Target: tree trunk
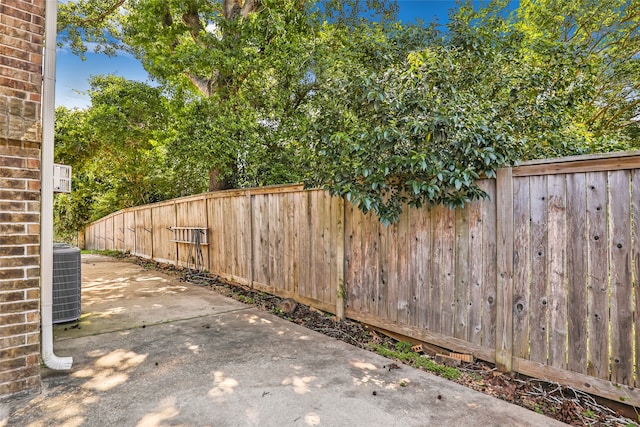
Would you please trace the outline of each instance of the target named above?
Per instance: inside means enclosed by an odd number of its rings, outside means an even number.
[[[228,180],[222,177],[221,171],[217,168],[209,171],[209,192],[225,190],[232,188],[232,187]]]

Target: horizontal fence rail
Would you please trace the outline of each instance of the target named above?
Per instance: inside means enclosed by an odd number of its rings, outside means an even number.
[[[365,215],[349,203],[320,190],[305,190],[299,185],[280,186],[209,193],[119,211],[88,225],[84,231],[85,248],[116,250],[181,266],[194,265],[192,242],[175,238],[175,229],[203,229],[202,262],[206,269],[219,277],[300,302],[419,340],[496,363],[501,370],[512,371],[558,383],[640,407],[640,315],[640,153],[633,152],[530,162],[498,171],[497,178],[478,181],[489,197],[454,210],[439,206],[405,210],[398,223],[385,227],[371,214]]]

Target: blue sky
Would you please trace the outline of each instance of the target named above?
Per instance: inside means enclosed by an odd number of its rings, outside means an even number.
[[[88,106],[90,102],[89,97],[86,93],[89,87],[88,80],[91,75],[110,74],[121,76],[131,80],[148,81],[148,76],[140,63],[133,57],[127,54],[122,54],[115,57],[108,57],[102,54],[87,53],[85,62],[68,50],[68,49],[58,48],[56,70],[56,107],[61,105],[71,108],[83,108]],[[456,5],[454,0],[399,0],[398,3],[400,7],[399,18],[407,23],[419,18],[426,22],[431,22],[437,17],[441,24],[447,20],[448,11]]]

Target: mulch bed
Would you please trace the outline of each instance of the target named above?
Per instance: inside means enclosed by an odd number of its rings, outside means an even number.
[[[587,393],[555,383],[548,382],[515,374],[506,374],[498,372],[492,364],[482,361],[476,360],[471,363],[462,363],[457,368],[462,374],[453,381],[483,393],[512,403],[574,426],[638,426],[638,423],[622,415]],[[168,264],[158,263],[137,257],[123,256],[148,269],[157,270],[175,276],[188,283],[205,287],[224,295],[272,313],[292,322],[363,349],[370,350],[372,345],[384,343],[392,349],[398,341],[360,323],[346,319],[339,320],[334,316],[311,307],[246,287],[226,282],[202,273],[193,274],[188,271]],[[627,407],[625,413],[628,416],[634,412],[633,408]],[[637,412],[634,419],[639,419]]]

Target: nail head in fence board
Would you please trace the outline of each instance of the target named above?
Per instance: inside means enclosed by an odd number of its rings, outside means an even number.
[[[568,319],[568,370],[586,375],[587,335],[587,324],[588,320],[587,303],[587,282],[588,276],[587,263],[588,255],[587,251],[586,216],[586,192],[585,173],[567,175],[567,276],[568,292],[567,297],[569,302]]]
[[[512,370],[513,336],[513,289],[512,284],[513,276],[513,185],[511,168],[498,169],[497,178],[497,212],[499,216],[497,223],[497,234],[498,238],[497,251],[497,296],[496,355],[496,365],[499,370],[508,372]]]
[[[530,295],[530,268],[531,262],[530,239],[530,194],[529,177],[513,178],[514,194],[514,294],[514,323],[513,327],[514,333],[514,355],[523,358],[529,358],[529,316],[531,300]]]
[[[612,287],[610,304],[612,328],[611,381],[615,383],[631,386],[633,385],[633,337],[632,333],[633,317],[631,272],[631,224],[630,175],[629,171],[609,171],[610,207],[609,217],[610,221],[610,239],[609,243],[611,263],[610,283]]]
[[[609,272],[607,248],[607,209],[608,205],[607,172],[595,172],[586,174],[587,196],[587,222],[589,226],[587,244],[589,272],[587,284],[587,311],[589,315],[587,326],[587,334],[589,338],[587,365],[587,373],[592,376],[609,380],[609,356],[608,352],[609,344],[608,276]]]

